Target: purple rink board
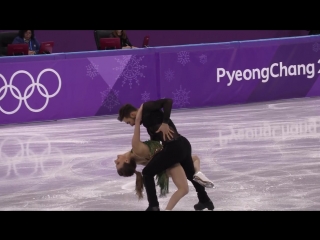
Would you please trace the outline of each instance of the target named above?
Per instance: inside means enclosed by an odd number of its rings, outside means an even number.
[[[127,50],[98,51],[74,53],[54,54],[46,56],[26,56],[6,57],[0,58],[0,124],[16,123],[74,118],[116,114],[121,106],[126,103],[131,103],[138,107],[145,101],[168,97],[174,100],[174,109],[181,108],[197,108],[222,105],[305,97],[320,96],[320,36],[306,36],[300,37],[251,41],[189,45]]]

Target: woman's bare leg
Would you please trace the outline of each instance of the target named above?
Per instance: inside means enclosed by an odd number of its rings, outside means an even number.
[[[194,164],[195,173],[199,172],[200,170],[200,160],[198,156],[196,155],[192,155],[193,164]]]
[[[186,175],[183,169],[179,163],[177,166],[176,164],[173,168],[167,169],[168,173],[171,177],[173,181],[177,188],[177,189],[173,194],[170,199],[167,205],[165,210],[172,210],[179,201],[183,197],[187,194],[188,194],[189,189]]]

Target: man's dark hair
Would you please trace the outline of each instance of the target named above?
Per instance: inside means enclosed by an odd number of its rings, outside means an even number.
[[[118,118],[117,118],[121,123],[125,117],[128,118],[130,117],[130,113],[134,111],[137,111],[137,107],[136,109],[133,105],[129,104],[126,104],[124,105],[120,108]]]

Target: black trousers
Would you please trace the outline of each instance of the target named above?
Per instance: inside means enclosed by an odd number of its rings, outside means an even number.
[[[159,207],[154,177],[157,174],[169,168],[178,163],[180,163],[186,174],[188,180],[191,181],[197,193],[200,202],[206,202],[210,200],[204,187],[192,180],[195,173],[192,157],[191,144],[185,137],[181,136],[177,139],[172,141],[164,144],[163,150],[156,154],[142,171],[143,179],[146,192],[150,208],[151,207]]]

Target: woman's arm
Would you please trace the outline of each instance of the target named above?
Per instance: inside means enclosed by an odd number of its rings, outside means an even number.
[[[137,154],[145,150],[146,150],[147,147],[146,144],[143,143],[140,138],[140,126],[142,115],[143,105],[141,105],[141,106],[138,110],[136,116],[134,129],[134,133],[132,139],[132,147],[133,149]]]

